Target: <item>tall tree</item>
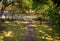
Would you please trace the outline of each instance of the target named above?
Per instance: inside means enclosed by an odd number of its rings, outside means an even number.
[[[0,17],[3,15],[5,8],[12,4],[14,5],[15,2],[18,2],[18,0],[2,0],[0,1],[2,4],[2,9],[1,7]],[[2,25],[2,21],[3,22],[0,18],[0,25]]]

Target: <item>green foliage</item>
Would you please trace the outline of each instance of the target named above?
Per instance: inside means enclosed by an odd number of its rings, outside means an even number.
[[[3,5],[7,5],[8,3],[8,1],[7,0],[3,0],[2,3]]]
[[[4,32],[0,33],[0,41],[23,41],[23,38],[24,26],[20,25],[12,26],[14,25],[5,24],[6,28],[7,26],[7,31],[2,31]],[[7,34],[10,33],[9,35]]]
[[[25,11],[31,9],[35,10],[35,13],[37,13],[38,16],[39,16],[38,20],[41,20],[41,23],[45,21],[42,20],[42,18],[45,18],[46,16],[49,16],[47,18],[49,17],[49,20],[48,20],[50,24],[49,26],[51,26],[51,30],[50,27],[45,27],[46,24],[44,26],[41,27],[41,26],[39,26],[35,28],[35,31],[36,31],[36,37],[37,37],[38,41],[49,41],[49,40],[45,39],[50,36],[52,36],[50,38],[54,39],[52,37],[54,36],[52,35],[54,31],[54,35],[55,33],[60,34],[59,32],[60,32],[59,28],[60,29],[60,15],[59,12],[60,12],[60,7],[58,7],[56,8],[56,6],[54,5],[52,0],[18,0],[16,4],[14,3],[14,4],[12,4],[13,5],[13,9],[16,7],[16,11],[18,9],[22,10],[22,11]],[[23,27],[20,26],[10,26],[10,27],[8,27],[10,31],[11,30],[14,34],[13,38],[10,37],[6,37],[4,38],[5,41],[12,41],[13,40],[13,41],[22,41],[22,33],[23,33]],[[8,4],[7,0],[4,0],[3,3],[4,6]],[[42,18],[39,17],[42,15]],[[47,34],[47,36],[45,36]],[[2,39],[0,39],[1,41]],[[45,15],[43,16],[43,15]],[[20,34],[18,35],[18,34]],[[14,38],[14,37],[16,37]],[[49,29],[48,29],[49,28]],[[49,29],[50,29],[50,30]],[[60,37],[60,36],[59,36]],[[55,37],[56,38],[56,37]],[[10,40],[11,39],[11,40]],[[15,39],[15,40],[14,40]]]
[[[32,8],[33,1],[31,0],[23,0],[24,5],[28,7],[28,8]]]

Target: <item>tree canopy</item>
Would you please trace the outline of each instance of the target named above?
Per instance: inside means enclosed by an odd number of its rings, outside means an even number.
[[[36,26],[35,30],[36,30],[36,34],[37,36],[36,36],[38,40],[39,41],[41,40],[42,41],[43,40],[43,41],[46,41],[46,40],[41,39],[43,38],[45,39],[46,38],[46,39],[49,39],[52,40],[53,39],[53,41],[56,39],[57,39],[57,41],[59,40],[60,36],[59,35],[60,35],[60,30],[59,29],[60,29],[60,0],[0,0],[0,2],[2,6],[1,6],[0,16],[2,16],[4,14],[4,10],[9,10],[10,9],[10,11],[13,11],[13,13],[12,13],[12,18],[14,16],[15,13],[15,11],[22,11],[23,12],[23,14],[27,14],[28,15],[29,14],[37,15],[37,18],[36,21],[39,21],[39,23],[37,25],[39,24],[39,26]],[[33,13],[30,13],[29,11],[34,11]],[[22,14],[22,13],[19,12],[19,14]],[[29,13],[27,14],[26,12],[29,12]],[[18,13],[16,13],[16,16]],[[3,22],[0,23],[2,24]],[[34,12],[35,14],[33,14]],[[20,17],[20,15],[18,15]],[[43,23],[45,23],[44,25]],[[21,29],[23,29],[22,27]],[[14,23],[17,24],[17,23]],[[14,10],[16,10],[14,11]],[[0,20],[1,21],[1,19]],[[41,25],[43,25],[41,26]],[[48,25],[46,26],[46,25]],[[47,26],[49,26],[47,27]],[[15,28],[17,30],[17,29]],[[19,32],[18,33],[19,34]],[[51,38],[53,38],[51,39]],[[33,17],[33,16],[32,16]],[[15,22],[15,21],[14,21]],[[12,22],[13,23],[13,22]],[[18,22],[19,23],[19,22]],[[12,28],[11,28],[12,29]],[[14,28],[13,28],[14,29]],[[15,30],[14,30],[15,31]],[[18,37],[18,36],[17,36]],[[47,41],[48,41],[48,40]]]

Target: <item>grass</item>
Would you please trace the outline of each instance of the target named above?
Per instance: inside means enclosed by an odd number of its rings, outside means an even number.
[[[3,33],[0,33],[0,41],[23,41],[23,38],[24,26],[20,25],[12,25],[6,24],[4,25],[8,28],[5,30],[1,32]],[[1,38],[2,37],[4,38]]]
[[[2,31],[4,33],[0,33],[0,41],[23,41],[23,37],[24,29],[24,24],[15,24],[12,22],[8,23],[3,24],[8,28],[6,30]],[[34,28],[35,34],[37,41],[54,41],[52,40],[56,41],[60,41],[59,38],[60,40],[59,33],[58,35],[55,31],[53,35],[53,31],[52,28],[46,25],[42,25],[44,24],[40,25],[35,25]]]
[[[60,37],[58,35],[60,35],[55,32],[57,34],[56,36],[53,32],[52,28],[48,27],[50,26],[43,25],[42,26],[38,26],[34,27],[35,34],[37,41],[60,41],[59,39]],[[57,37],[58,37],[58,38],[57,39]]]

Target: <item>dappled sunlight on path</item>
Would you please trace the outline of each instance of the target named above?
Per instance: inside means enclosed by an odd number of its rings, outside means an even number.
[[[24,34],[23,41],[36,41],[36,39],[33,26],[31,25],[33,24],[32,21],[26,21],[30,23],[25,24]]]
[[[22,41],[36,41],[36,37],[35,37],[33,28],[31,27],[25,27],[24,34],[24,40]]]

